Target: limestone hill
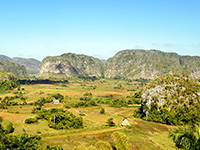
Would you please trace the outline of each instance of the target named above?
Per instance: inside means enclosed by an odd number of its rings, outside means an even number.
[[[136,78],[140,78],[155,79],[155,78],[168,73],[172,73],[179,72],[186,73],[190,75],[195,78],[199,77],[200,75],[200,57],[194,56],[181,56],[175,53],[166,53],[161,51],[155,50],[125,50],[118,52],[114,57],[110,58],[106,61],[105,68],[105,77],[109,77],[108,78],[117,76],[123,78],[127,78],[131,79]]]
[[[148,115],[148,120],[169,124],[191,124],[198,123],[200,120],[199,112],[200,108],[200,84],[195,80],[189,76],[185,74],[180,73],[176,73],[174,74],[170,74],[164,75],[158,78],[153,81],[145,88],[141,97],[142,97],[142,102],[141,111],[140,113],[144,115]]]
[[[200,57],[196,56],[181,56],[175,53],[166,53],[161,51],[155,50],[124,50],[117,53],[114,57],[110,58],[106,61],[102,61],[96,58],[90,56],[74,54],[70,53],[59,56],[50,57],[46,57],[42,62],[40,70],[40,76],[46,77],[50,76],[59,77],[86,76],[92,77],[91,76],[111,78],[137,79],[139,78],[150,79],[154,79],[165,74],[179,72],[188,74],[194,78],[200,77]]]
[[[68,53],[60,56],[48,57],[47,57],[44,59],[43,60],[40,67],[40,76],[45,77],[68,77],[79,76],[83,76],[94,77],[92,76],[98,77],[102,77],[103,75],[103,63],[98,59],[90,56],[74,54],[72,53]]]

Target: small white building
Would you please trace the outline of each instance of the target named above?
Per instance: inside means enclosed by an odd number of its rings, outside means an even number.
[[[53,104],[59,104],[60,103],[59,100],[53,100]]]
[[[120,124],[123,126],[130,126],[131,125],[128,121],[127,119],[124,119],[122,123]]]

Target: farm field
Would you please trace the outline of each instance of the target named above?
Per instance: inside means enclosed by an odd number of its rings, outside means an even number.
[[[12,101],[18,103],[18,105],[7,106],[7,109],[0,109],[0,115],[3,119],[2,125],[5,126],[10,122],[12,122],[15,129],[14,133],[21,134],[25,132],[32,135],[40,135],[42,138],[42,144],[44,148],[47,145],[55,146],[59,145],[63,147],[63,149],[69,150],[81,144],[87,146],[93,145],[100,140],[112,143],[111,134],[116,131],[122,132],[128,137],[129,143],[132,149],[162,150],[169,149],[176,149],[172,139],[169,138],[169,131],[176,127],[146,121],[139,119],[133,117],[134,112],[141,105],[133,103],[133,95],[143,89],[145,83],[138,81],[131,81],[108,79],[103,79],[92,81],[88,81],[77,78],[78,79],[69,79],[68,83],[46,84],[22,85],[20,90],[16,89],[9,92],[0,92],[0,98],[15,96],[20,94],[23,99],[19,97],[14,98]],[[32,112],[37,106],[33,104],[40,99],[48,97],[53,94],[57,94],[58,93],[63,96],[62,102],[55,104],[51,102],[49,103],[45,103],[42,107],[43,110],[49,110],[52,108],[58,108],[72,113],[77,117],[82,117],[83,121],[83,128],[77,129],[53,129],[48,126],[48,121],[44,119],[39,119],[38,122],[28,124],[24,122],[28,118],[33,118],[37,116],[37,114]],[[73,107],[74,103],[93,101],[98,105],[92,106]],[[130,122],[131,126],[129,127],[124,127],[120,125],[125,117]],[[109,118],[113,118],[115,126],[109,127],[106,123]],[[125,100],[126,105],[122,106],[117,103]],[[105,111],[105,114],[100,114],[102,107]]]

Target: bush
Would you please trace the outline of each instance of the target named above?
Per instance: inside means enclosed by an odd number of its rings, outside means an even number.
[[[84,101],[80,101],[82,102],[79,102],[71,104],[71,107],[77,108],[80,107],[85,107],[98,106],[95,101],[88,101],[90,102]]]
[[[105,114],[105,109],[103,107],[100,111],[100,114]]]
[[[34,123],[39,121],[35,118],[27,118],[25,121],[25,123],[29,124]]]
[[[106,123],[107,123],[107,126],[115,126],[115,123],[113,122],[113,118],[109,118]]]
[[[65,105],[65,108],[69,109],[70,107],[71,109],[70,105]]]
[[[14,128],[12,123],[10,122],[7,126],[7,131],[8,135],[9,133],[13,133],[14,132]]]

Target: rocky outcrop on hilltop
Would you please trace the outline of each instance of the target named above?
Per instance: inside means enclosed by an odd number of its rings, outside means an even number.
[[[173,74],[167,74],[160,77],[150,83],[145,89],[141,97],[142,97],[142,101],[147,105],[150,110],[151,108],[152,103],[156,103],[158,107],[158,108],[163,105],[167,104],[169,109],[170,109],[172,104],[178,104],[183,106],[189,104],[192,99],[195,102],[199,101],[200,95],[200,85],[196,80],[185,74],[180,73],[177,73]]]
[[[103,75],[103,63],[98,59],[90,56],[74,54],[72,53],[69,53],[58,56],[47,57],[44,59],[43,60],[40,67],[40,76],[43,77],[72,77],[77,76],[94,77],[102,77]]]

